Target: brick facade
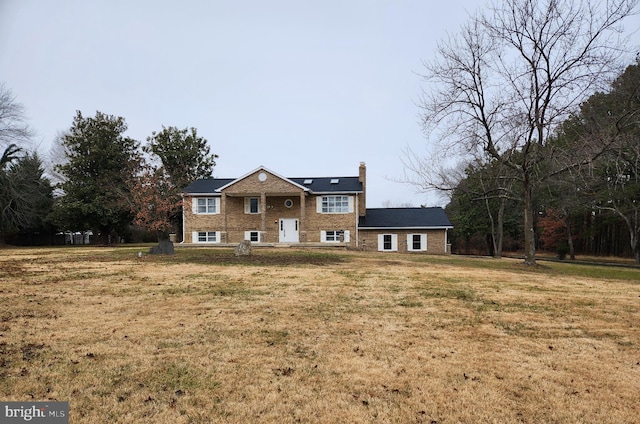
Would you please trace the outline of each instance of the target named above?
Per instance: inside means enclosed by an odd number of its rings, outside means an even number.
[[[422,234],[426,235],[426,249],[420,252],[431,254],[450,254],[450,245],[447,238],[447,230],[443,229],[424,230],[420,229],[412,230],[404,230],[390,229],[388,230],[359,230],[360,248],[364,247],[365,251],[381,251],[381,247],[379,244],[379,236],[386,234],[396,235],[397,239],[397,252],[405,253],[409,252],[408,246],[407,235]]]
[[[334,213],[324,214],[317,211],[317,198],[322,196],[311,194],[302,186],[290,182],[267,170],[259,169],[222,189],[220,194],[194,195],[188,194],[184,196],[184,243],[194,243],[191,233],[201,231],[220,231],[220,243],[238,243],[244,239],[247,231],[260,231],[260,243],[278,243],[280,239],[280,219],[298,219],[298,242],[303,243],[320,243],[322,231],[349,231],[349,240],[343,245],[356,247],[355,237],[357,225],[360,193],[343,194],[349,196],[354,205],[353,210],[347,213]],[[219,211],[214,214],[194,214],[193,202],[202,197],[219,197]],[[246,202],[251,198],[258,199],[259,209],[257,213],[249,213],[245,212]]]
[[[204,242],[222,244],[238,244],[249,236],[258,236],[259,243],[297,243],[335,245],[362,249],[362,241],[366,243],[366,250],[378,250],[378,235],[388,233],[392,230],[359,229],[359,221],[366,217],[366,166],[361,162],[357,177],[307,179],[284,178],[262,167],[238,179],[222,179],[200,180],[186,188],[183,194],[183,243]],[[406,251],[406,235],[418,232],[428,234],[427,253],[446,253],[446,229],[430,230],[393,230],[399,239],[397,251]],[[325,195],[339,203],[344,212],[322,213],[322,199]],[[199,198],[204,203],[208,206],[198,212],[197,203]],[[199,241],[197,235],[204,239]]]

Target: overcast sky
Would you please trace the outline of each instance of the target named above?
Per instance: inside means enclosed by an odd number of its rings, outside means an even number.
[[[154,1],[140,0],[0,0],[0,79],[25,108],[27,117],[37,135],[35,141],[45,155],[58,132],[70,128],[76,109],[88,117],[98,111],[124,117],[129,127],[127,135],[141,141],[164,126],[195,127],[219,157],[213,176],[227,178],[239,177],[262,165],[285,177],[357,176],[359,162],[365,161],[368,173],[368,207],[379,207],[385,204],[442,205],[443,200],[434,195],[419,194],[408,185],[390,181],[403,175],[402,156],[407,146],[420,151],[426,142],[419,124],[417,102],[421,85],[422,61],[434,58],[436,42],[448,33],[454,33],[483,0],[268,0]]]

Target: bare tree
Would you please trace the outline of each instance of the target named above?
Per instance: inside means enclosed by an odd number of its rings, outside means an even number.
[[[471,17],[457,37],[450,37],[439,44],[436,59],[425,64],[429,89],[424,91],[420,104],[424,128],[430,139],[440,138],[432,147],[433,163],[444,163],[452,157],[484,157],[499,161],[514,172],[517,177],[524,212],[525,264],[535,265],[534,209],[533,196],[535,187],[547,176],[540,172],[540,166],[555,150],[544,148],[556,125],[564,120],[592,91],[605,85],[622,68],[623,44],[620,34],[622,20],[633,13],[638,0],[613,0],[604,2],[592,0],[508,0],[495,3],[483,13]],[[564,168],[574,167],[588,159],[574,154],[571,163],[564,164]],[[588,153],[597,154],[607,146],[601,146]],[[437,172],[427,179],[437,182]]]
[[[1,165],[5,165],[11,160],[17,158],[17,154],[25,149],[30,142],[33,133],[25,119],[23,106],[16,101],[15,97],[10,90],[6,88],[4,84],[0,84],[0,148],[3,152]]]
[[[67,178],[59,171],[59,167],[67,164],[72,153],[65,144],[65,140],[69,133],[65,131],[58,131],[52,143],[48,153],[48,160],[47,173],[51,176],[51,180],[54,184],[59,185],[63,183]],[[64,193],[58,188],[55,194],[58,196]]]
[[[411,208],[415,206],[412,203],[408,202],[395,202],[390,200],[386,200],[382,202],[382,207],[385,208]]]

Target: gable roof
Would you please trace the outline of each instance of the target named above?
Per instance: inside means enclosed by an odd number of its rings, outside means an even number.
[[[305,191],[309,190],[308,188],[301,185],[291,179],[282,176],[270,170],[263,166],[261,166],[256,169],[238,178],[233,180],[227,184],[219,188],[218,191],[221,191],[234,184],[243,180],[249,176],[261,171],[265,171],[273,175],[282,180],[297,186],[301,189]]]
[[[259,171],[266,171],[306,191],[310,191],[314,193],[359,193],[363,192],[363,188],[358,176],[342,177],[309,177],[289,178],[283,177],[261,165],[260,167],[238,178],[216,178],[200,179],[195,181],[181,191],[186,194],[218,194],[224,189]]]
[[[366,215],[359,218],[359,228],[363,229],[370,228],[403,229],[419,229],[454,228],[442,208],[438,207],[429,207],[427,208],[382,208],[366,209]]]

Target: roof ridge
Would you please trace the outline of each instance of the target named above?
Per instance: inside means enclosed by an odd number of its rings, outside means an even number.
[[[435,208],[444,209],[440,206],[427,206],[425,207],[421,206],[411,206],[407,207],[383,207],[371,208],[367,208],[367,210],[381,210],[400,209],[431,209]]]
[[[359,178],[359,177],[354,175],[346,176],[342,175],[344,176],[315,176],[295,177],[287,177],[290,179],[304,179],[323,178],[329,179],[332,178]]]

